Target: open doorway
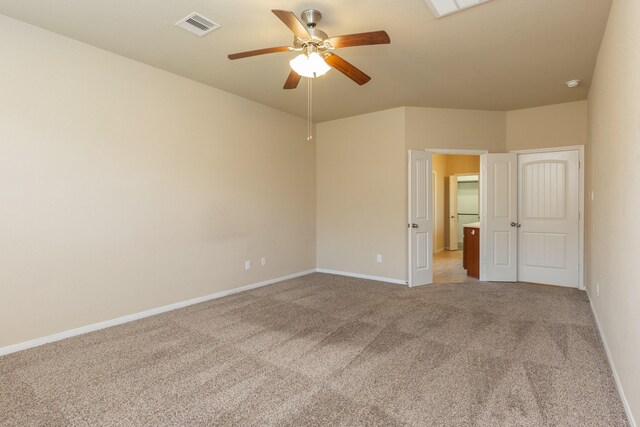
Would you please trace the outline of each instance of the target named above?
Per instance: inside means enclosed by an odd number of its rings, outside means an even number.
[[[479,229],[480,196],[479,191],[480,155],[442,154],[433,153],[432,161],[434,174],[434,192],[433,279],[433,283],[457,283],[479,281],[478,269],[473,267],[480,260],[468,258],[471,253],[469,248],[465,258],[464,243],[465,229],[467,234],[467,247],[477,232],[473,228]]]
[[[574,146],[491,154],[481,150],[453,150],[442,149],[408,150],[408,285],[412,287],[435,283],[457,283],[473,281],[478,277],[485,281],[524,281],[584,289],[584,167],[584,146]],[[450,202],[459,200],[457,193],[451,198],[451,186],[458,186],[458,177],[478,173],[480,224],[460,224],[460,213],[467,213],[451,207]],[[473,169],[460,170],[450,166],[449,160],[455,160],[457,156],[479,158],[479,164]],[[459,250],[458,229],[463,228],[463,249],[469,241],[475,242],[475,251]],[[478,273],[469,275],[469,254],[474,254]],[[444,154],[452,157],[437,157]]]

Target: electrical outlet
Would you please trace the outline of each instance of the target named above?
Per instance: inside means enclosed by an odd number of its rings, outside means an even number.
[[[600,290],[599,282],[596,281],[596,296],[599,296]]]
[[[250,260],[246,260],[245,263],[245,270],[249,270],[251,267],[251,262]]]
[[[266,264],[266,257],[262,257],[261,260],[261,266],[265,266]]]
[[[378,263],[382,263],[382,256],[383,255],[379,254],[376,257],[376,262]]]

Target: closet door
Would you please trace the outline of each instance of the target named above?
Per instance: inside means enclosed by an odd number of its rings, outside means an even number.
[[[578,154],[577,150],[555,152],[524,154],[518,155],[519,190],[518,195],[519,220],[518,237],[518,280],[522,281],[572,287],[579,287],[579,243]]]

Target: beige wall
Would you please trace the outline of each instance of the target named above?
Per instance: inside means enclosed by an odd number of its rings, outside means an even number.
[[[405,107],[321,123],[317,125],[317,204],[318,237],[317,268],[402,280],[406,280],[407,157],[407,149],[444,148],[504,151],[506,113],[463,110]],[[444,203],[444,190],[441,186],[445,175],[440,175],[437,195],[439,202]],[[383,263],[376,263],[376,254],[383,255]],[[435,239],[445,238],[440,230]],[[436,249],[442,243],[436,240]],[[441,225],[445,219],[437,218]]]
[[[479,173],[480,167],[480,155],[446,155],[447,159],[447,175],[462,174],[466,174]]]
[[[453,149],[486,150],[490,152],[505,152],[506,146],[506,112],[414,107],[406,107],[405,132],[406,149]],[[475,169],[474,162],[478,162],[479,171],[479,156],[468,156],[473,160],[469,163],[464,163],[467,156],[452,156],[452,158],[459,157],[458,163],[450,163],[447,156],[443,156],[439,161],[436,154],[433,161],[434,168],[437,172],[436,193],[436,219],[434,237],[434,248],[438,251],[448,246],[448,224],[445,213],[445,208],[448,203],[448,185],[446,181],[451,174],[473,172],[467,168]],[[452,173],[449,164],[460,170]]]
[[[589,98],[590,139],[586,172],[588,177],[587,189],[595,192],[595,201],[587,202],[587,279],[588,291],[611,354],[614,366],[636,422],[640,421],[640,274],[640,223],[637,218],[640,207],[640,51],[637,44],[640,39],[640,3],[636,0],[614,0],[606,32],[599,54]],[[595,289],[599,283],[599,296]]]
[[[557,147],[579,145],[586,145],[588,140],[587,109],[587,100],[512,111],[506,113],[506,151],[526,149]]]
[[[315,145],[305,142],[305,121],[264,106],[27,25],[0,15],[0,236],[0,347],[231,288],[315,268]],[[253,269],[244,271],[245,259],[253,261]],[[267,256],[267,265],[260,268],[260,256]]]
[[[317,147],[305,141],[306,122],[275,110],[0,16],[0,46],[4,55],[0,61],[0,181],[0,230],[6,243],[0,249],[0,322],[19,325],[0,334],[0,347],[108,319],[316,267],[403,280],[406,276],[406,150],[430,148],[479,149],[502,153],[507,148],[507,112],[406,107],[322,123],[317,126]],[[251,271],[244,271],[244,259],[254,262]],[[267,266],[259,267],[261,256],[267,256]],[[383,255],[383,263],[376,263],[376,254]]]
[[[317,264],[318,268],[403,280],[406,278],[406,203],[406,152],[404,142],[404,108],[400,108],[321,123],[317,125]],[[382,255],[383,263],[377,263],[375,259],[378,254]]]
[[[411,149],[423,149],[427,148],[436,149],[467,149],[488,150],[492,152],[504,152],[506,144],[506,112],[470,110],[447,109],[412,107],[406,107],[406,148]]]

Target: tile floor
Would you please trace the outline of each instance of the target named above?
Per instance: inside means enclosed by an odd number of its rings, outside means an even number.
[[[467,276],[466,270],[463,267],[463,250],[453,251],[446,251],[434,254],[434,283],[471,283],[478,282],[477,279]]]

